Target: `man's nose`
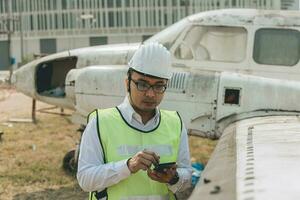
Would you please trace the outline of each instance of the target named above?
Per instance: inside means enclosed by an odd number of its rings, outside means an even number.
[[[155,95],[155,93],[152,87],[150,87],[146,92],[146,96],[150,97],[154,97]]]

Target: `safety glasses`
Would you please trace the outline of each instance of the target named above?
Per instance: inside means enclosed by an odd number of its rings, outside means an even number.
[[[167,85],[163,84],[157,84],[151,85],[146,82],[142,81],[138,81],[131,79],[132,81],[136,86],[139,91],[145,92],[151,89],[150,88],[152,88],[152,90],[156,93],[160,93],[160,94],[164,93],[167,87]]]

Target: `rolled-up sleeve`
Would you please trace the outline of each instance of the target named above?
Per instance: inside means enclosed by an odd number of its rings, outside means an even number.
[[[79,157],[78,162],[78,166],[77,179],[80,186],[84,191],[101,191],[110,186],[116,184],[122,180],[130,176],[130,172],[127,166],[126,161],[128,160],[123,160],[116,162],[106,163],[105,165],[103,158],[103,153],[98,136],[97,127],[97,121],[95,117],[88,123],[81,140]]]

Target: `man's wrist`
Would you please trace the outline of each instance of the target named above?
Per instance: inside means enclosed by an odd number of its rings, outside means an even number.
[[[179,176],[177,170],[175,174],[173,177],[172,177],[168,183],[170,185],[175,185],[179,180]]]
[[[129,162],[131,159],[132,158],[129,158],[126,163],[128,168],[130,172],[131,174],[132,172],[131,168],[130,170]]]

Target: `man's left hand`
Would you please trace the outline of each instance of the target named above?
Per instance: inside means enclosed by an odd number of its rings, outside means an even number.
[[[158,172],[154,170],[150,169],[147,170],[147,174],[152,180],[157,181],[161,183],[169,183],[171,179],[175,176],[177,172],[176,171],[176,164],[173,164],[175,165],[169,168],[164,169],[164,172],[162,173]]]

